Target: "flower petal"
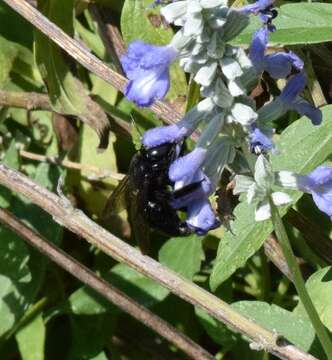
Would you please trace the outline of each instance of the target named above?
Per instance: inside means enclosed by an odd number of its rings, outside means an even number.
[[[153,128],[145,132],[143,136],[142,142],[145,147],[149,148],[157,146],[166,143],[178,142],[182,140],[186,135],[186,129],[179,127],[175,124],[176,125],[162,126]]]
[[[298,112],[299,114],[307,116],[311,121],[313,125],[320,125],[322,121],[322,113],[320,109],[314,106],[305,100],[299,97],[292,103],[292,108]]]
[[[194,202],[189,206],[187,210],[188,214],[188,217],[186,221],[187,225],[195,230],[196,234],[203,235],[210,230],[214,229],[220,225],[220,223],[215,214],[207,198],[202,200],[198,200]]]
[[[292,52],[287,53],[279,52],[274,54],[265,56],[264,63],[264,68],[272,77],[277,79],[282,78],[286,78],[290,74],[293,67],[298,70],[303,70],[303,63],[301,59],[296,55]]]
[[[174,182],[179,181],[184,181],[187,179],[191,179],[201,167],[205,159],[206,155],[206,150],[202,148],[196,148],[191,152],[182,157],[179,158],[172,163],[169,169],[169,176],[170,180]]]
[[[134,102],[138,105],[143,107],[150,106],[154,101],[158,99],[162,99],[166,94],[169,88],[169,74],[167,69],[164,73],[160,74],[153,71],[145,72],[140,77],[130,81],[127,85],[125,90],[125,94],[128,99]]]
[[[289,80],[288,81],[285,87],[282,91],[279,97],[281,101],[289,106],[291,106],[291,105],[299,94],[301,92],[304,90],[306,83],[306,76],[301,72],[294,76]]]
[[[267,27],[264,26],[258,30],[254,33],[250,47],[249,57],[258,73],[262,72],[264,69],[264,56],[266,48],[268,41],[268,31]]]

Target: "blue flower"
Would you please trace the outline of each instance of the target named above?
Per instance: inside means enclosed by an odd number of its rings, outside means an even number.
[[[174,161],[169,170],[169,179],[174,182],[174,194],[171,201],[171,205],[176,209],[185,209],[187,214],[187,218],[186,222],[189,227],[195,230],[195,234],[202,235],[206,232],[219,226],[220,223],[211,207],[208,197],[213,192],[213,188],[211,182],[201,169],[206,157],[206,150],[198,147],[193,151]]]
[[[207,151],[204,149],[198,147],[192,151],[184,156],[177,159],[172,163],[169,169],[169,176],[170,180],[174,182],[181,181],[187,181],[188,179],[192,179],[203,164],[205,160]]]
[[[274,144],[272,140],[272,136],[273,134],[272,130],[269,134],[267,134],[260,129],[256,124],[252,124],[254,125],[251,125],[251,130],[249,134],[250,145],[251,151],[257,154],[260,154],[264,152],[267,152],[274,149]]]
[[[276,28],[272,23],[272,21],[278,14],[277,10],[275,9],[273,4],[275,0],[259,0],[251,4],[247,5],[242,7],[243,8],[239,8],[239,11],[245,14],[250,15],[248,14],[258,15],[263,23],[265,24],[270,32],[275,32]]]
[[[213,110],[215,106],[213,101],[209,98],[203,100],[199,103],[193,108],[177,123],[173,125],[156,127],[145,132],[142,141],[143,145],[148,148],[158,146],[164,143],[177,143],[181,142],[184,138],[190,136],[191,134],[196,128],[201,121],[205,119],[210,115]]]
[[[220,225],[220,221],[217,219],[215,214],[208,199],[206,198],[202,198],[193,202],[188,206],[187,211],[188,216],[186,222],[188,226],[195,230],[197,235],[204,235],[209,231],[216,228]]]
[[[328,215],[332,219],[332,167],[320,166],[313,171],[309,174],[305,176],[298,175],[298,186],[301,191],[307,192],[311,194],[315,203],[320,210]]]
[[[167,46],[154,46],[138,40],[130,44],[126,54],[121,57],[121,63],[124,71],[129,80],[125,90],[125,94],[128,99],[143,107],[151,105],[155,100],[164,98],[170,86],[169,71],[169,66],[175,59],[178,53],[176,49],[169,45]]]
[[[161,145],[160,144],[177,142],[178,143],[183,140],[183,138],[187,136],[188,132],[186,128],[177,123],[177,124],[165,126],[161,126],[153,128],[145,132],[143,136],[142,143],[146,148],[149,148]]]
[[[301,72],[294,76],[289,80],[278,98],[278,99],[287,109],[292,108],[292,106],[298,95],[304,90],[306,83],[306,76]]]
[[[260,13],[265,11],[265,10],[270,8],[273,6],[274,0],[259,0],[251,4],[247,5],[240,8],[239,10],[243,13],[248,14],[252,14],[256,15]]]
[[[289,79],[285,87],[282,91],[279,97],[278,97],[272,102],[266,105],[259,109],[258,114],[259,115],[258,119],[260,122],[271,121],[275,120],[290,110],[296,110],[299,114],[307,116],[311,121],[313,125],[319,125],[322,120],[322,115],[321,111],[299,96],[305,87],[306,83],[306,76],[301,72]]]
[[[266,26],[264,26],[254,33],[251,44],[249,56],[257,72],[260,73],[266,71],[274,78],[286,78],[291,72],[292,68],[293,68],[299,71],[303,69],[303,61],[294,53],[290,51],[286,53],[284,52],[279,52],[269,55],[265,55],[266,48],[268,43],[268,36],[269,32]]]

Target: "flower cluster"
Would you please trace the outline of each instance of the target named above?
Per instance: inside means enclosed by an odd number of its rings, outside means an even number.
[[[161,9],[161,13],[167,22],[179,27],[170,44],[163,46],[155,46],[138,41],[131,43],[126,54],[121,59],[124,70],[129,80],[125,93],[128,98],[140,106],[149,106],[155,101],[164,97],[169,89],[169,65],[177,59],[185,72],[189,73],[200,87],[202,100],[193,108],[176,124],[154,128],[145,133],[142,140],[144,147],[151,148],[166,143],[181,143],[199,127],[201,131],[200,137],[193,151],[177,159],[169,168],[169,178],[174,184],[174,198],[171,203],[175,210],[186,208],[187,216],[187,225],[193,228],[200,235],[217,226],[218,222],[209,200],[209,196],[214,193],[225,166],[231,166],[242,156],[238,149],[246,144],[253,153],[259,154],[274,150],[272,122],[291,109],[309,117],[314,125],[319,125],[322,119],[321,112],[299,96],[306,84],[303,61],[292,51],[267,54],[267,47],[270,33],[276,30],[272,20],[278,15],[273,6],[273,0],[261,0],[238,9],[227,7],[227,0],[178,0],[169,3]],[[290,200],[284,193],[270,191],[274,182],[272,178],[263,186],[260,181],[270,172],[265,171],[263,176],[258,173],[262,168],[267,169],[266,159],[259,157],[256,164],[256,172],[248,188],[248,201],[257,203],[256,219],[266,218],[269,213],[268,195],[278,205]],[[275,79],[286,79],[287,83],[280,95],[258,110],[250,94],[261,78],[263,71]],[[248,56],[241,47],[228,44],[248,25],[250,14],[259,15],[263,26],[254,33]],[[193,192],[184,196],[176,196],[182,188],[197,183],[201,184]],[[243,172],[251,171],[248,163]],[[155,1],[153,6],[163,3],[163,1]]]

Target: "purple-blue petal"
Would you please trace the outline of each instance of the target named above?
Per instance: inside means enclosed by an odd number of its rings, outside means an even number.
[[[259,0],[251,4],[247,5],[242,7],[243,8],[239,8],[239,11],[246,14],[257,14],[261,11],[263,11],[268,8],[271,7],[274,1],[275,0]]]
[[[180,181],[184,181],[187,179],[192,179],[197,172],[201,167],[205,159],[207,150],[200,148],[196,148],[191,152],[182,157],[179,158],[172,163],[169,169],[169,177],[171,181],[175,182]]]
[[[313,125],[320,125],[322,121],[322,113],[320,109],[314,106],[305,100],[301,98],[297,98],[292,104],[292,108],[298,112],[299,114],[307,116],[311,121]]]
[[[158,99],[162,99],[166,94],[169,88],[170,83],[168,69],[164,73],[160,74],[157,72],[151,71],[143,73],[140,77],[129,81],[126,87],[125,92],[126,97],[130,100],[134,102],[138,105],[143,107],[150,106],[154,101]]]
[[[312,192],[312,196],[314,201],[316,205],[320,210],[328,215],[331,219],[332,221],[332,188],[331,191],[322,193],[323,192]]]
[[[249,57],[253,64],[257,72],[262,72],[264,69],[264,56],[266,48],[268,41],[268,31],[266,26],[263,26],[263,27],[256,31],[253,36],[250,48]]]
[[[277,79],[282,78],[286,78],[290,74],[293,67],[297,70],[303,70],[303,62],[296,54],[292,52],[287,53],[279,52],[274,54],[265,56],[264,63],[264,68],[272,77]]]
[[[166,94],[169,88],[169,66],[175,59],[177,55],[177,51],[171,45],[163,46],[156,46],[144,43],[144,42],[137,40],[130,44],[126,53],[121,58],[121,63],[124,71],[129,80],[130,80],[125,89],[125,94],[129,100],[133,101],[140,106],[148,106],[158,99],[162,99]]]
[[[271,150],[274,148],[274,144],[272,140],[272,138],[267,135],[260,129],[255,125],[256,126],[252,126],[252,130],[249,134],[250,144],[250,146],[253,152],[257,153],[266,152]]]
[[[306,77],[303,72],[301,72],[289,79],[285,87],[282,91],[279,97],[280,101],[281,101],[287,106],[291,107],[292,104],[295,100],[298,95],[304,90],[306,83]]]
[[[203,198],[193,202],[187,209],[188,216],[186,222],[188,226],[195,230],[196,234],[203,235],[210,230],[214,229],[220,225],[220,221],[217,219],[215,214],[207,198]]]
[[[171,202],[172,207],[176,209],[184,208],[190,205],[192,202],[205,197],[207,198],[213,191],[212,183],[202,170],[198,170],[197,172],[189,182],[182,181],[180,182],[176,182],[174,188],[176,189],[173,194]]]
[[[319,166],[314,170],[310,173],[308,175],[304,176],[307,180],[307,187],[312,190],[314,190],[318,187],[329,184],[328,185],[332,187],[332,167],[323,166]]]
[[[319,166],[309,174],[305,176],[298,176],[298,185],[301,190],[307,192],[311,193],[314,201],[318,208],[323,212],[325,212],[332,220],[332,168],[325,166]]]
[[[166,143],[180,142],[187,134],[187,129],[183,127],[180,127],[176,124],[173,125],[157,127],[149,130],[144,133],[142,141],[143,145],[148,148],[157,146]]]

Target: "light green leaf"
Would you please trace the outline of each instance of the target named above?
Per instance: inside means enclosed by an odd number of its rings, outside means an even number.
[[[35,31],[35,55],[37,64],[48,91],[53,109],[59,113],[77,116],[95,130],[100,139],[99,147],[103,148],[107,147],[108,136],[109,132],[109,123],[106,115],[99,105],[93,101],[88,95],[86,90],[78,79],[73,76],[62,52],[57,45],[40,32]],[[38,0],[39,8],[50,20],[56,24],[72,37],[74,32],[73,26],[74,16],[74,0],[54,0],[42,1]]]
[[[42,315],[39,315],[26,325],[17,332],[16,338],[22,360],[44,360],[44,351],[46,330],[44,324]]]
[[[251,320],[276,333],[276,335],[283,337],[301,349],[306,352],[310,351],[316,355],[321,355],[321,349],[314,343],[315,337],[315,332],[309,320],[305,317],[293,313],[273,304],[271,305],[265,302],[257,301],[241,301],[231,304],[232,308]],[[207,332],[212,338],[217,343],[224,346],[237,346],[238,342],[237,335],[235,335],[223,324],[214,319],[208,314],[202,310],[195,309],[196,314]]]
[[[124,292],[133,299],[146,307],[150,307],[159,302],[165,299],[169,293],[169,290],[161,286],[157,283],[141,274],[129,267],[123,264],[118,264],[112,268],[111,272],[105,277],[110,281],[110,283]]]
[[[289,4],[285,4],[278,9],[279,15],[273,22],[278,30],[270,35],[270,43],[284,45],[308,44],[332,41],[332,24],[331,20],[332,16],[332,5],[325,3],[310,3],[298,2],[300,3]],[[251,37],[256,30],[261,27],[261,22],[259,18],[252,16],[249,26],[235,39],[234,43],[239,44],[249,44],[251,41]]]
[[[171,28],[167,28],[164,26],[159,14],[159,10],[147,9],[151,2],[151,0],[126,0],[124,4],[121,16],[121,28],[125,43],[128,45],[131,41],[139,39],[145,42],[157,45],[166,45],[170,43],[173,35]],[[177,63],[171,66],[170,79],[171,86],[167,96],[167,99],[174,100],[178,97],[186,95],[186,81],[184,73]]]
[[[13,66],[14,61],[18,54],[18,50],[16,46],[12,43],[4,38],[5,37],[0,36],[0,90],[4,87],[8,80],[9,74]]]
[[[332,271],[332,267],[330,266],[319,270],[309,277],[306,283],[306,287],[319,315],[324,325],[332,332]],[[295,311],[295,313],[307,317],[306,311],[300,302]]]
[[[322,109],[324,121],[320,126],[313,126],[308,118],[304,117],[289,126],[282,134],[277,144],[278,154],[272,157],[272,164],[275,171],[284,170],[288,170],[300,173],[305,173],[309,172],[322,163],[332,152],[332,106],[326,106]],[[262,246],[265,240],[272,230],[272,224],[270,220],[259,222],[254,222],[254,208],[244,202],[238,205],[235,210],[235,220],[232,225],[232,232],[227,232],[219,245],[217,257],[210,280],[210,285],[212,289],[216,289],[220,284],[228,278],[239,268],[245,265],[246,261]],[[303,193],[295,192],[291,192],[293,203],[282,209],[282,214],[285,214],[286,209],[300,199]]]
[[[204,253],[202,247],[202,239],[204,238],[195,235],[188,237],[182,237],[172,238],[167,241],[162,247],[159,252],[159,261],[176,272],[189,279],[192,279],[195,274],[200,270],[201,263],[204,258]]]

